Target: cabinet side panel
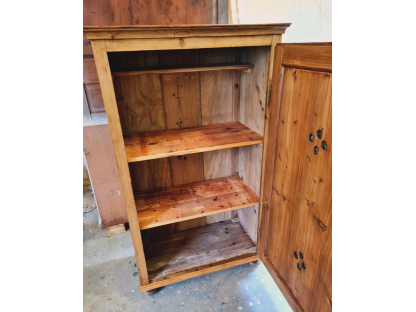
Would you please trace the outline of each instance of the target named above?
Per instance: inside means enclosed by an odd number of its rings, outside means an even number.
[[[242,73],[240,85],[240,121],[247,126],[258,133],[264,136],[264,129],[266,102],[267,87],[269,70],[269,61],[270,45],[263,47],[251,47],[242,49],[241,56],[241,61],[247,63],[253,63],[255,66],[251,73]],[[260,186],[262,158],[262,145],[256,145],[239,148],[239,175],[250,188],[258,195],[260,195]],[[259,212],[258,206],[248,208],[239,210],[238,214],[241,224],[257,245],[258,214]]]

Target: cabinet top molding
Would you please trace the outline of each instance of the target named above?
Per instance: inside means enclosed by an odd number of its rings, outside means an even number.
[[[207,25],[146,25],[120,26],[84,26],[82,30],[86,33],[89,40],[140,39],[173,38],[198,37],[214,37],[237,36],[274,35],[284,34],[286,30],[292,23],[280,23],[278,24],[227,24],[221,25],[217,24]]]

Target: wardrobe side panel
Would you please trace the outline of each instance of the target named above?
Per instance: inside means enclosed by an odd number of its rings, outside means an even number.
[[[254,64],[254,68],[251,73],[241,73],[240,92],[240,122],[244,124],[261,135],[264,135],[265,110],[268,75],[268,68],[270,48],[268,45],[263,47],[253,47],[243,48],[241,52],[241,62],[250,63]],[[239,175],[248,186],[259,196],[260,193],[262,154],[262,144],[249,146],[239,148]],[[258,214],[259,206],[254,206],[238,210],[238,216],[243,227],[257,245]]]

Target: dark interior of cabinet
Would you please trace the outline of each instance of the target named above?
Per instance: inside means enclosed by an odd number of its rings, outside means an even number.
[[[246,64],[254,64],[250,72],[231,69],[208,71],[136,74],[132,75],[113,75],[113,81],[122,130],[124,136],[148,132],[239,122],[262,136],[264,131],[266,96],[268,77],[268,62],[270,47],[246,47],[237,48],[173,50],[159,51],[118,52],[108,53],[110,65],[112,72],[133,69],[137,70],[191,66]],[[155,280],[161,276],[197,265],[203,265],[233,257],[248,252],[256,252],[258,217],[258,205],[141,230],[150,278]],[[137,194],[146,191],[197,182],[238,175],[256,195],[260,196],[260,187],[262,156],[262,144],[253,145],[133,162],[129,163],[133,191]],[[172,263],[183,263],[173,267]]]

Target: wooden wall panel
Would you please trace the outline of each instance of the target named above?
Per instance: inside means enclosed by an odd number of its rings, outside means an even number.
[[[83,55],[86,56],[93,56],[93,54],[91,44],[87,37],[85,33],[83,33]]]
[[[84,85],[86,94],[87,95],[90,112],[92,114],[100,113],[105,112],[104,104],[101,91],[100,84],[87,84],[89,85]]]
[[[98,76],[96,68],[94,59],[92,58],[84,58],[83,63],[83,84],[95,84],[99,83]]]
[[[258,133],[264,136],[264,127],[268,73],[269,55],[270,47],[251,47],[247,48],[243,48],[241,52],[241,61],[256,64],[251,73],[241,73],[240,90],[240,121]],[[253,146],[241,147],[239,150],[239,175],[250,188],[259,196],[260,192],[262,155],[262,145],[255,145]],[[239,210],[238,215],[241,223],[243,227],[257,245],[258,216],[259,206],[255,206]]]
[[[174,0],[167,1],[159,0],[143,0],[132,2],[132,17],[133,25],[162,25],[185,24],[217,24],[217,1],[203,0],[192,1]]]
[[[89,173],[95,193],[96,200],[102,223],[102,227],[106,228],[112,226],[127,222],[127,215],[122,193],[112,142],[108,125],[93,126],[84,127],[83,136],[83,146],[86,159],[88,166]]]
[[[158,74],[147,74],[145,75],[137,75],[115,76],[113,78],[117,103],[119,111],[121,124],[123,131],[123,135],[148,131],[165,130],[165,125],[162,98],[161,84]]]
[[[192,127],[198,126],[198,109],[197,96],[196,73],[178,73],[176,74],[165,74],[161,75],[163,90],[163,95],[165,118],[166,129],[172,129]]]

